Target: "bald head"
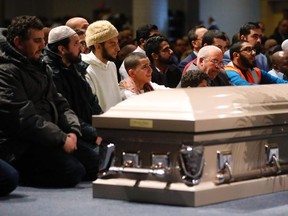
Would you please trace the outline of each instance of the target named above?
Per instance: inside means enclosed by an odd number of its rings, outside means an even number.
[[[274,64],[277,65],[280,63],[281,63],[281,62],[284,57],[284,51],[279,51],[275,52],[271,57],[271,60],[274,67]]]
[[[274,39],[267,39],[265,42],[264,46],[265,50],[267,50],[272,47],[276,45],[277,45],[277,41]]]
[[[209,45],[202,47],[199,51],[197,57],[197,67],[203,72],[208,74],[209,78],[213,80],[219,74],[222,69],[223,71],[223,53],[220,48],[217,47],[213,45]]]
[[[88,21],[84,18],[80,17],[74,17],[70,19],[66,22],[65,26],[66,25],[73,29],[74,30],[82,30],[86,31],[86,30],[89,25]]]
[[[212,57],[219,54],[220,53],[222,53],[221,49],[213,45],[208,45],[203,47],[199,50],[198,54],[197,63],[197,65],[201,57],[203,58]],[[222,55],[223,57],[223,54]]]
[[[288,75],[288,50],[284,51],[278,51],[273,54],[271,58],[273,70],[278,71],[284,73],[286,75]]]

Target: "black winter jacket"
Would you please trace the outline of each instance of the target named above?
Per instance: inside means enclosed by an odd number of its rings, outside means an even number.
[[[69,67],[63,66],[61,57],[56,53],[52,51],[46,46],[42,58],[42,62],[46,67],[47,72],[53,73],[53,79],[57,89],[68,101],[72,110],[75,112],[79,119],[81,126],[82,139],[86,141],[95,143],[96,138],[97,134],[96,128],[92,126],[92,115],[97,115],[103,113],[101,108],[99,105],[97,96],[93,95],[92,91],[88,83],[85,78],[86,69],[89,65],[82,61],[78,64],[74,64]]]
[[[164,73],[159,72],[157,68],[153,65],[151,66],[152,68],[152,77],[151,81],[156,83],[160,85],[163,85],[170,88],[176,88],[178,84],[180,81],[182,74],[180,70],[176,65],[172,64],[170,65],[169,65],[166,72]]]
[[[33,64],[25,57],[18,52],[7,42],[5,37],[0,36],[0,128],[0,157],[8,161],[18,157],[29,148],[35,146],[41,148],[61,148],[65,142],[67,133],[74,132],[81,137],[80,126],[77,116],[70,108],[66,99],[58,93],[52,81],[52,75],[48,73],[38,64]]]

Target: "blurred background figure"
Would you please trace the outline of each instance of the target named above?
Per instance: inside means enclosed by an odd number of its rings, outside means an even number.
[[[266,56],[269,69],[272,69],[272,62],[271,58],[274,53],[278,51],[281,51],[282,49],[280,45],[279,45],[275,39],[267,39],[264,45],[264,55]]]
[[[177,63],[178,64],[181,60],[183,53],[186,52],[189,48],[189,46],[188,41],[187,41],[183,38],[176,38],[176,39],[173,44],[172,48],[174,53],[175,59],[175,63]]]
[[[269,37],[272,39],[275,39],[280,46],[284,40],[287,39],[288,39],[288,20],[287,18],[283,18],[278,24],[278,25],[275,29],[273,34]]]
[[[68,20],[67,21],[65,25],[66,25],[73,29],[74,30],[83,30],[85,32],[87,29],[89,25],[89,23],[86,18],[80,17],[73,17]]]
[[[288,76],[288,51],[278,51],[273,54],[271,58],[272,62],[272,71],[271,69],[268,73],[272,75],[273,76],[277,77],[281,79],[287,80]]]
[[[215,20],[211,15],[208,19],[208,28],[206,29],[211,30],[219,30],[219,28]]]
[[[117,55],[117,59],[114,62],[117,68],[117,77],[119,83],[121,80],[121,76],[119,70],[123,62],[127,55],[131,53],[136,50],[137,46],[133,44],[126,44],[125,46],[121,48]]]
[[[118,42],[119,40],[119,45],[120,49],[125,46],[129,44],[134,44],[133,35],[133,33],[132,28],[128,27],[127,27],[123,28],[123,29],[119,31]]]
[[[80,17],[73,17],[68,20],[67,21],[65,25],[73,29],[78,35],[80,39],[81,49],[81,53],[82,53],[86,54],[90,52],[90,50],[87,46],[85,40],[86,35],[86,31],[89,25],[89,23],[86,18]]]
[[[265,51],[265,46],[264,48],[266,40],[268,39],[266,35],[265,34],[265,24],[261,21],[259,21],[257,22],[262,32],[261,37],[261,51],[264,55]]]
[[[74,31],[78,34],[79,38],[80,47],[81,53],[87,54],[91,51],[90,50],[87,46],[85,39],[86,35],[84,31],[79,29],[78,29]]]

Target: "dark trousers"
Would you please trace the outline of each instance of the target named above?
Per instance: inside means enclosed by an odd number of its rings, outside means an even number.
[[[18,185],[18,172],[10,165],[4,161],[0,159],[0,196],[3,196],[8,194],[14,190]]]
[[[90,148],[86,146],[80,141],[77,146],[77,151],[71,154],[68,154],[61,149],[55,149],[51,150],[42,148],[31,149],[24,154],[20,159],[15,161],[14,165],[20,174],[20,180],[21,184],[29,186],[42,187],[72,187],[79,183],[80,181],[85,180],[95,180],[97,177],[99,159],[98,158],[98,154]]]

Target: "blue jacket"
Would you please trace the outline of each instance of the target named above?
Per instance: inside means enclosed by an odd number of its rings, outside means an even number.
[[[260,82],[258,83],[252,83],[242,77],[240,73],[242,73],[244,77],[248,75],[245,74],[250,72],[250,70],[247,70],[246,73],[243,73],[243,71],[239,72],[240,70],[234,66],[232,65],[230,65],[225,67],[225,70],[229,78],[231,83],[234,85],[240,86],[241,85],[246,85],[265,84],[275,84],[288,83],[288,82],[284,80],[273,76],[262,70],[260,70],[261,75],[260,78]]]
[[[267,58],[264,54],[260,53],[261,54],[256,55],[256,66],[262,70],[269,72],[268,71],[270,70],[268,64]],[[224,54],[223,58],[223,62],[225,66],[231,61],[230,56],[230,50],[227,50]]]

